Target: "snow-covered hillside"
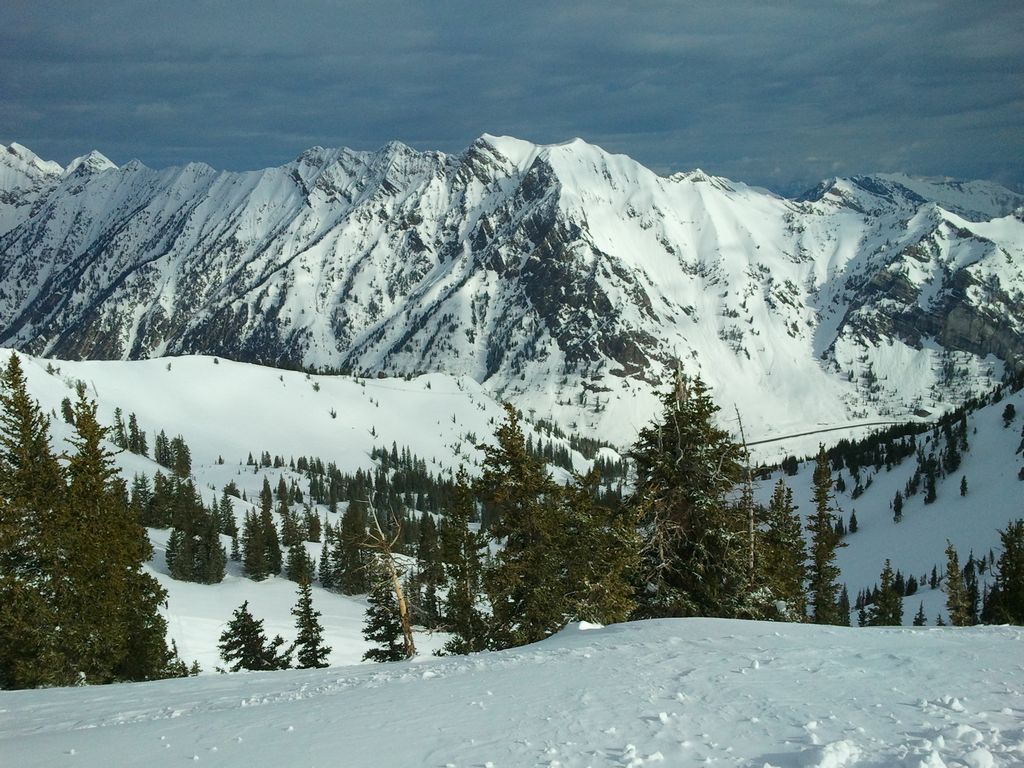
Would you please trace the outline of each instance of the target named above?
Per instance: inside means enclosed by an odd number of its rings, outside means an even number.
[[[217,766],[306,766],[492,768],[558,768],[720,765],[748,768],[839,768],[862,766],[921,768],[1007,768],[1024,764],[1024,630],[1013,628],[848,629],[704,619],[670,619],[587,629],[575,625],[541,644],[503,652],[385,665],[220,676],[93,688],[0,692],[0,764],[7,766],[138,766],[164,768],[192,763]]]
[[[120,168],[94,152],[61,169],[16,144],[0,150],[0,343],[39,354],[70,358],[132,358],[199,353],[294,366],[404,375],[433,370],[474,379],[496,397],[583,432],[625,445],[658,408],[654,393],[680,361],[706,376],[724,405],[739,404],[752,437],[792,433],[806,426],[941,410],[998,381],[1005,365],[1024,366],[1024,198],[994,185],[879,176],[833,179],[798,201],[698,171],[661,177],[633,161],[580,140],[546,146],[485,134],[459,155],[419,153],[395,141],[377,152],[314,148],[282,167],[246,173],[219,172],[202,164],[153,171],[134,161]]]
[[[474,444],[488,440],[503,417],[502,409],[473,379],[431,374],[408,380],[309,375],[206,357],[186,357],[139,361],[51,361],[22,356],[31,392],[52,415],[58,451],[70,429],[60,418],[60,403],[81,380],[99,403],[99,419],[112,425],[115,407],[134,414],[152,441],[159,430],[182,435],[192,450],[193,471],[206,503],[212,502],[230,481],[255,502],[265,477],[274,488],[281,477],[307,488],[307,478],[285,466],[280,468],[249,466],[246,458],[266,452],[289,461],[300,456],[317,456],[346,472],[373,469],[370,453],[374,447],[407,446],[439,474],[452,472],[461,462],[472,470],[481,457]],[[972,550],[977,558],[999,548],[998,529],[1024,515],[1024,485],[1016,477],[1024,458],[1017,452],[1024,420],[1024,392],[1017,392],[968,416],[969,449],[958,472],[937,480],[937,502],[925,506],[921,495],[907,498],[901,523],[894,523],[891,503],[896,490],[904,487],[916,465],[913,456],[889,471],[871,466],[861,469],[862,495],[851,498],[856,484],[847,467],[840,473],[847,489],[836,497],[845,521],[855,510],[860,529],[847,537],[837,559],[851,596],[875,584],[886,557],[907,576],[921,577],[937,565],[942,573],[946,538],[958,547],[963,563]],[[295,585],[280,577],[257,583],[243,577],[234,563],[223,583],[212,587],[171,580],[162,557],[168,531],[150,530],[156,553],[150,568],[170,594],[166,611],[170,633],[185,660],[197,660],[207,673],[220,664],[215,644],[233,610],[247,599],[270,633],[293,637]],[[333,664],[358,662],[366,648],[360,632],[366,602],[314,587],[316,606],[322,613]],[[945,611],[945,593],[924,587],[905,600],[904,623],[909,624],[922,601],[930,624]],[[803,515],[810,514],[811,465],[804,463],[793,477],[785,476]],[[162,469],[153,461],[124,451],[116,457],[126,480]],[[812,453],[819,441],[850,436],[844,432],[800,438],[771,447],[777,452]],[[780,472],[758,483],[758,495],[766,501]],[[422,653],[441,646],[442,639],[424,634],[418,641]],[[1021,415],[1004,429],[1001,413],[1011,403]],[[340,516],[319,505],[319,514],[336,525]],[[969,493],[960,497],[959,484],[962,475],[968,477]],[[249,505],[236,499],[235,512],[240,520]],[[576,469],[585,470],[589,463],[576,452]],[[307,543],[309,555],[319,558],[319,544]],[[916,438],[929,451],[930,432]]]

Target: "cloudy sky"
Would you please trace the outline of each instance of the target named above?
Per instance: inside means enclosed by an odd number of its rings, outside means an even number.
[[[5,0],[0,6],[0,144],[16,141],[61,164],[95,147],[120,164],[136,157],[154,168],[198,159],[219,168],[250,169],[282,164],[312,145],[375,149],[394,138],[418,148],[459,152],[484,131],[550,144],[578,136],[664,172],[697,168],[790,193],[831,175],[884,171],[990,179],[1024,190],[1024,1],[810,0],[675,2],[384,0],[117,0]]]

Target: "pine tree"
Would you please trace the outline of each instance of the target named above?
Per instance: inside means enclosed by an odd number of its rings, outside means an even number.
[[[918,627],[926,625],[926,617],[924,611],[923,605],[923,601],[919,604],[919,609],[915,616],[913,620],[913,626]]]
[[[250,578],[256,581],[264,580],[269,575],[270,571],[267,561],[267,549],[264,539],[264,529],[255,511],[249,510],[246,514],[242,532],[242,559],[244,572]]]
[[[456,478],[452,504],[440,531],[440,544],[447,586],[444,612],[447,630],[452,635],[443,648],[446,653],[463,654],[485,650],[487,646],[487,638],[485,620],[478,603],[482,590],[482,578],[483,568],[482,553],[486,546],[484,537],[470,529],[470,522],[474,515],[474,501],[468,474],[464,467],[460,465]]]
[[[369,585],[364,548],[366,541],[366,528],[367,522],[365,501],[352,499],[342,518],[340,529],[336,533],[336,539],[332,557],[334,568],[334,586],[346,595],[362,594],[367,592]]]
[[[18,357],[13,352],[0,374],[0,688],[19,688],[71,682],[59,677],[64,655],[54,632],[60,621],[53,600],[52,585],[46,575],[59,553],[56,548],[56,510],[62,506],[65,483],[63,471],[49,447],[49,420],[27,393],[27,383]]]
[[[234,613],[225,630],[220,636],[218,645],[221,657],[229,666],[229,671],[236,672],[244,669],[257,671],[286,669],[290,667],[292,647],[283,651],[279,650],[284,643],[284,639],[277,635],[272,641],[268,641],[263,629],[263,621],[255,619],[248,609],[248,601],[245,601]]]
[[[811,535],[811,545],[809,575],[809,588],[813,622],[817,624],[833,624],[846,625],[850,618],[841,614],[838,596],[840,586],[837,582],[839,570],[835,563],[836,548],[843,546],[835,530],[834,515],[831,510],[831,474],[826,453],[822,445],[817,456],[813,480],[815,511],[808,519],[808,529]]]
[[[528,452],[518,416],[513,407],[506,405],[506,421],[495,430],[497,445],[484,445],[483,473],[477,484],[477,493],[491,512],[491,535],[503,543],[484,575],[484,586],[491,604],[490,646],[496,649],[516,646],[538,641],[562,628],[566,621],[566,601],[563,586],[560,550],[563,540],[563,531],[557,510],[558,486],[551,480],[542,463]]]
[[[902,513],[904,500],[901,492],[897,489],[892,505],[894,516],[894,522],[900,523],[902,519]]]
[[[418,572],[416,581],[419,598],[416,605],[416,614],[419,624],[430,629],[437,627],[440,612],[438,598],[438,588],[444,577],[439,548],[437,528],[429,513],[424,512],[420,521],[417,548]]]
[[[70,440],[75,450],[67,459],[68,488],[58,523],[63,539],[63,555],[53,567],[56,609],[62,618],[59,640],[69,662],[65,670],[65,677],[79,677],[87,682],[109,682],[121,679],[153,679],[165,675],[169,653],[165,642],[166,624],[156,609],[166,596],[153,577],[141,571],[152,550],[144,530],[127,507],[127,492],[112,462],[112,455],[101,444],[106,432],[96,419],[96,406],[80,391],[75,407],[75,436]]]
[[[872,604],[867,623],[871,626],[897,626],[902,625],[903,608],[901,596],[894,585],[894,576],[891,565],[890,560],[886,559],[883,570],[880,577],[881,585],[878,599]]]
[[[985,616],[986,621],[1001,624],[1005,623],[1019,625],[1024,624],[1024,519],[1019,519],[1008,524],[1005,530],[1000,531],[1003,550],[999,556],[995,570],[996,577],[987,602]]]
[[[566,561],[565,574],[566,616],[571,620],[605,624],[626,621],[636,606],[633,579],[640,561],[640,543],[635,520],[628,508],[614,509],[598,502],[600,476],[596,469],[584,476],[576,476],[573,483],[562,489],[560,502],[563,509],[563,549]]]
[[[806,621],[807,595],[805,585],[807,574],[807,555],[800,520],[793,502],[792,492],[780,477],[775,487],[764,518],[765,529],[761,536],[759,566],[764,582],[774,600],[782,603],[784,607],[779,613],[779,618],[791,621]]]
[[[363,630],[363,637],[367,642],[377,644],[364,653],[363,660],[382,662],[400,661],[406,658],[402,624],[399,614],[397,599],[390,580],[384,571],[383,566],[376,557],[369,563],[372,574],[372,581]]]
[[[960,568],[957,553],[951,542],[947,541],[946,551],[947,559],[945,591],[947,595],[946,607],[951,626],[968,626],[970,622],[970,613],[967,594],[962,572]]]
[[[679,372],[674,389],[664,396],[662,419],[641,431],[630,455],[636,465],[637,483],[627,505],[640,522],[643,545],[642,577],[644,582],[638,593],[637,617],[690,616],[740,617],[752,613],[747,560],[746,518],[728,502],[728,496],[742,476],[742,449],[714,421],[717,409],[700,377],[691,379]]]
[[[332,649],[323,644],[323,628],[319,620],[321,613],[313,609],[310,580],[304,580],[299,582],[299,598],[291,612],[296,618],[297,637],[295,645],[297,652],[297,668],[323,668],[328,666],[326,660]]]
[[[329,546],[329,540],[325,537],[322,545],[320,558],[318,568],[318,576],[321,586],[326,589],[331,589],[334,585],[334,573]]]
[[[296,543],[288,551],[286,567],[287,578],[290,580],[300,584],[306,581],[312,581],[315,570],[314,563],[306,550],[305,545],[301,543]]]

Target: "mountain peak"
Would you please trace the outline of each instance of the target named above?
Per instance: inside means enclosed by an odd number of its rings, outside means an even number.
[[[63,170],[59,164],[55,162],[43,160],[28,148],[16,142],[12,142],[9,146],[0,145],[0,163],[16,168],[23,172],[27,172],[31,169],[46,175],[59,175]]]
[[[64,175],[69,176],[75,173],[80,173],[90,174],[118,168],[118,166],[97,150],[93,150],[83,156],[74,158],[64,171]]]

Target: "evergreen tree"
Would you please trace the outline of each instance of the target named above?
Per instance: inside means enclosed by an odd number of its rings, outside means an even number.
[[[67,463],[68,488],[57,526],[63,540],[51,576],[55,586],[54,603],[62,620],[58,637],[67,661],[63,678],[79,678],[87,682],[110,682],[123,679],[153,679],[165,675],[169,656],[165,640],[166,624],[156,609],[166,596],[153,577],[141,571],[152,550],[144,530],[127,507],[127,492],[112,462],[112,455],[101,445],[107,431],[96,421],[96,406],[80,392],[75,407],[75,435],[71,440],[74,450]]]
[[[221,657],[229,666],[229,671],[236,672],[242,669],[257,671],[286,669],[291,666],[291,647],[283,651],[279,650],[284,643],[284,639],[277,635],[272,641],[268,641],[263,629],[263,621],[255,619],[248,609],[248,601],[245,601],[234,613],[225,630],[220,636],[218,645]]]
[[[264,483],[268,494],[261,493],[261,504],[259,522],[263,544],[267,574],[276,576],[280,574],[282,566],[282,553],[277,528],[273,518],[269,496],[269,486],[264,479]]]
[[[111,433],[111,439],[117,447],[123,450],[127,450],[128,446],[128,438],[125,425],[123,419],[123,412],[118,406],[114,412],[114,424]]]
[[[765,530],[761,537],[759,565],[765,584],[774,600],[782,603],[784,607],[779,611],[779,618],[791,621],[806,621],[807,595],[805,585],[807,574],[807,553],[800,520],[793,503],[792,492],[780,477],[775,487],[765,515]],[[855,518],[851,518],[851,526]]]
[[[701,378],[690,378],[679,372],[674,389],[663,397],[662,420],[642,430],[630,454],[636,466],[637,483],[627,505],[640,522],[643,545],[642,577],[644,581],[638,592],[637,617],[688,616],[740,617],[753,613],[748,591],[746,520],[728,501],[728,496],[742,476],[742,449],[714,421],[717,410]]]
[[[960,567],[956,550],[948,539],[946,551],[947,559],[945,591],[947,595],[946,607],[951,626],[968,626],[970,622],[970,613],[966,588]]]
[[[444,652],[454,654],[463,654],[485,650],[487,646],[486,623],[477,601],[482,592],[483,554],[486,544],[483,536],[471,530],[469,526],[474,514],[474,501],[468,474],[464,467],[460,465],[456,478],[452,505],[440,531],[440,544],[447,586],[444,613],[451,638],[445,643]]]
[[[148,456],[148,446],[145,432],[139,428],[136,415],[132,412],[129,416],[128,433],[128,449],[130,452],[144,456]]]
[[[614,509],[599,502],[599,473],[594,469],[588,475],[575,477],[574,482],[561,490],[561,504],[563,508],[563,550],[566,562],[565,573],[566,616],[571,620],[585,620],[593,623],[608,624],[627,620],[636,606],[632,579],[639,565],[640,543],[635,520],[627,508]]]
[[[390,580],[384,572],[383,567],[375,557],[371,562],[372,580],[363,630],[363,636],[366,641],[377,645],[364,652],[363,660],[382,662],[400,661],[406,658],[402,626],[397,599]]]
[[[244,572],[250,578],[256,581],[264,580],[270,573],[267,557],[267,549],[264,539],[264,529],[255,511],[249,510],[246,514],[242,532],[242,559]]]
[[[368,592],[369,582],[367,571],[367,559],[364,552],[366,540],[367,522],[365,502],[352,499],[342,518],[340,529],[336,533],[332,558],[334,569],[334,586],[346,595],[362,594]]]
[[[811,535],[811,544],[809,578],[809,588],[813,622],[817,624],[833,624],[846,625],[850,617],[842,615],[838,597],[840,586],[837,582],[839,570],[835,563],[835,552],[838,547],[843,546],[835,530],[834,515],[831,510],[831,474],[826,453],[822,445],[817,456],[813,480],[815,511],[808,519],[808,528]]]
[[[318,576],[321,586],[326,589],[331,589],[334,585],[334,573],[329,546],[329,541],[325,536],[322,546],[318,569]]]
[[[892,505],[894,516],[894,521],[898,523],[901,522],[902,518],[903,503],[904,501],[902,493],[897,489]]]
[[[900,595],[894,584],[894,576],[889,559],[886,559],[883,570],[880,577],[881,585],[878,599],[872,604],[867,623],[871,626],[902,626],[903,607]]]
[[[315,569],[314,563],[306,550],[305,545],[301,543],[296,543],[289,549],[286,567],[286,573],[289,580],[300,583],[313,580]]]
[[[985,620],[993,623],[1024,624],[1024,519],[1019,519],[1008,524],[1005,530],[1000,531],[1003,550],[999,556],[995,570],[996,577],[986,605]]]
[[[440,612],[438,597],[438,588],[444,577],[444,573],[440,555],[437,528],[430,514],[424,512],[420,521],[417,548],[418,571],[416,588],[419,598],[416,602],[415,611],[419,624],[431,629],[437,626]]]
[[[484,575],[484,586],[491,604],[490,643],[491,648],[507,648],[537,641],[561,629],[566,621],[566,605],[560,554],[564,531],[558,513],[558,490],[540,460],[529,454],[516,410],[506,404],[506,421],[496,429],[497,444],[481,446],[484,452],[483,471],[477,485],[478,494],[492,514],[491,535],[503,543]]]
[[[311,586],[309,580],[301,580],[299,584],[299,598],[291,613],[296,617],[297,637],[295,646],[297,650],[297,668],[323,668],[328,666],[326,660],[332,649],[323,644],[323,628],[319,620],[321,613],[313,609]]]
[[[926,617],[924,611],[923,605],[923,601],[919,604],[919,609],[915,616],[913,620],[913,626],[917,627],[926,625]]]
[[[56,510],[62,506],[65,483],[63,472],[49,446],[49,420],[27,393],[26,380],[18,357],[12,353],[0,376],[0,688],[20,688],[68,682],[59,676],[64,654],[54,632],[59,620],[53,598],[52,585],[46,575],[58,553],[56,545]]]

